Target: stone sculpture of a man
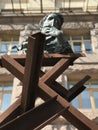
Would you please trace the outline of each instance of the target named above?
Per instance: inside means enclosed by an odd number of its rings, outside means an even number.
[[[63,31],[61,29],[62,23],[63,25],[64,20],[61,14],[57,13],[53,13],[51,14],[50,14],[44,17],[40,22],[40,24],[39,22],[41,32],[46,35],[45,48],[45,52],[48,53],[59,53],[64,54],[73,53],[73,52],[70,45],[65,39],[63,33]]]

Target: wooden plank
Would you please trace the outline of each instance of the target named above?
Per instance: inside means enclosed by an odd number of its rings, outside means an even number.
[[[38,87],[39,74],[41,66],[42,56],[43,58],[43,52],[45,37],[43,34],[39,33],[38,33],[34,35],[31,36],[33,37],[29,37],[29,39],[26,58],[25,68],[24,77],[23,84],[23,88],[21,102],[21,106],[22,112],[24,112],[30,109],[34,106],[36,95],[37,85]]]
[[[70,89],[68,90],[62,86],[62,85],[55,81],[53,81],[47,84],[48,86],[61,96],[65,99],[70,102],[71,101],[77,96],[85,89],[87,88],[83,85],[83,84],[91,78],[91,77],[87,75],[88,76],[86,76],[77,83]],[[41,71],[43,74],[45,73]]]
[[[5,55],[7,56],[3,56],[3,58],[6,62],[5,63],[6,66],[5,66],[8,70],[12,72],[12,74],[16,76],[16,77],[22,81],[23,81],[24,69],[21,65],[17,63],[14,59],[9,56]],[[49,83],[49,86],[54,90],[57,92],[62,96],[66,98],[66,93],[67,95],[71,96],[70,95],[71,95],[71,91],[70,90],[70,94],[68,92],[68,95],[67,92],[68,91],[64,89],[60,84],[55,81],[51,82],[53,83]],[[77,86],[74,88],[78,89],[79,87],[78,88],[79,84],[78,86],[74,85]],[[84,87],[83,86],[81,91],[84,90],[82,89],[86,87]],[[20,67],[17,67],[18,65]],[[13,67],[14,70],[12,70]],[[74,91],[76,90],[74,89],[73,89]],[[80,85],[81,87],[81,82]],[[67,99],[70,100],[69,98]],[[16,64],[17,66],[15,66]]]
[[[73,59],[73,61],[71,60],[72,63],[75,59],[76,59],[80,57],[84,57],[86,55],[82,53],[73,54],[75,53],[67,55],[57,54],[58,53],[55,54],[44,54],[44,58],[42,64],[42,66],[54,66],[59,60],[63,58],[67,59],[71,59],[69,58]]]
[[[84,90],[86,88],[84,86],[80,86],[82,85],[86,82],[84,81],[81,85],[81,82],[73,87],[75,87],[76,88],[69,90],[71,91],[67,94],[67,89],[66,91],[60,84],[55,81],[54,81],[48,85],[50,86],[50,87],[57,92],[58,92],[58,94],[62,96],[64,98],[65,96],[65,100],[66,98],[69,102],[70,101],[77,96],[80,92]],[[21,65],[20,67],[20,65],[19,63],[19,67],[15,66],[17,63],[15,60],[8,56],[2,56],[4,57],[4,61],[5,59],[7,63],[5,64],[8,70],[11,71],[12,73],[13,74],[16,76],[17,75],[17,71],[19,71],[19,73],[17,77],[19,79],[22,81],[21,79],[23,79],[24,69]],[[72,96],[73,94],[71,93],[75,93],[73,92],[77,91],[77,94],[74,94],[74,97]],[[11,69],[14,68],[14,71],[12,71],[10,69],[11,67]],[[22,67],[21,71],[20,71],[21,66]],[[66,93],[67,95],[66,97]],[[88,81],[88,78],[87,79]]]
[[[79,92],[80,94],[86,87],[82,85],[87,81],[91,78],[91,77],[87,75],[88,76],[86,76],[72,87],[73,88],[69,89],[68,93],[66,94],[66,98],[68,101],[72,101],[78,94],[79,96]]]
[[[68,90],[61,85],[61,84],[54,80],[54,81],[47,83],[47,85],[55,91],[64,98],[65,98],[67,93],[68,93]],[[41,70],[40,74],[41,72],[41,76],[43,76],[45,73]]]
[[[44,57],[42,61],[42,66],[52,66],[56,64],[61,58],[66,58],[67,59],[71,58],[74,59],[75,58],[76,59],[80,57],[84,57],[85,55],[81,53],[77,54],[66,55],[58,54],[44,54]],[[23,66],[25,66],[26,55],[22,54],[23,55],[10,55],[10,57],[17,61],[17,62]],[[2,64],[1,57],[3,56],[0,56],[0,65],[2,68]]]
[[[14,75],[19,79],[22,81],[23,81],[24,68],[14,60],[14,59],[7,55],[3,56],[2,55],[2,60],[3,66],[4,66]],[[82,91],[85,89],[85,86],[81,86],[81,83],[79,80],[80,84],[79,82],[78,84],[74,86],[76,88],[71,88],[69,93],[67,95],[67,100],[70,101],[74,98]],[[52,84],[50,82],[50,87],[51,87],[57,92],[61,95],[62,94],[64,94],[61,96],[65,97],[63,96],[67,94],[66,93],[65,91],[67,91],[63,88],[61,87],[63,86],[57,85],[58,83],[57,84],[54,80]],[[77,91],[77,95],[76,93],[74,94],[72,94],[76,91]],[[82,85],[86,82],[85,80],[82,84]],[[59,88],[57,87],[60,86]],[[60,93],[61,90],[61,94]],[[88,81],[88,78],[87,79]]]
[[[59,105],[56,100],[57,97],[55,97],[46,102],[34,109],[32,109],[19,116],[13,120],[4,125],[0,127],[0,130],[38,130],[40,127],[40,129],[45,126],[45,125],[49,123],[59,116],[65,109],[65,108]]]
[[[69,56],[66,58],[62,58],[55,64],[51,70],[50,70],[45,74],[41,77],[41,79],[44,83],[45,82],[49,83],[54,80],[66,70],[69,66],[70,65],[72,64],[75,59],[77,59],[77,56],[73,55],[72,54],[73,57],[68,58]],[[60,53],[59,55],[61,56]],[[56,56],[56,55],[55,54],[55,56]]]
[[[34,130],[40,130],[44,127],[50,123],[51,125],[51,122],[57,118],[64,112],[65,108],[62,108],[59,110],[60,111],[54,114],[49,118],[46,120],[41,124],[37,126]],[[56,105],[53,107],[57,109],[56,106]],[[55,112],[56,112],[56,111],[55,110]],[[49,114],[50,114],[50,113],[49,112]],[[31,130],[32,130],[32,129],[31,128]]]
[[[60,102],[61,106],[64,105],[64,107],[69,107],[69,103],[67,101],[66,103],[66,99],[65,101],[60,95],[58,99],[57,100],[59,104]],[[77,117],[76,117],[72,115],[71,118],[73,116],[74,119],[75,117],[75,120],[79,122],[81,126],[83,125],[84,130],[85,129],[89,128],[87,127],[89,126],[84,126],[84,124],[83,123],[85,122],[82,123],[81,122],[78,118],[77,120]],[[52,91],[51,91],[53,95],[52,96],[55,95],[57,93],[55,93],[53,94],[53,93]],[[78,127],[80,127],[75,124],[74,125]],[[69,114],[72,114],[70,111]],[[46,86],[44,83],[43,84]],[[41,89],[43,90],[42,87]],[[64,116],[67,118],[65,115]],[[59,75],[59,74],[58,73],[58,75]],[[50,75],[50,77],[51,77],[51,76]],[[48,90],[49,90],[49,89],[48,88]],[[50,96],[50,95],[49,94],[49,96]],[[73,110],[73,109],[72,108],[72,110]],[[77,113],[76,112],[76,114],[77,114]],[[68,119],[69,119],[69,118],[68,117]],[[72,121],[72,120],[71,119],[71,121]]]
[[[52,69],[51,69],[47,72],[45,72],[47,73],[43,75],[40,79],[42,82],[47,82],[47,83],[52,81],[56,79],[65,69],[67,69],[70,63],[70,60],[68,59],[63,58],[59,61],[58,61],[56,65],[54,65]]]
[[[83,84],[91,78],[91,77],[87,75],[88,76],[86,76],[80,81],[76,84],[69,90],[65,89],[62,85],[55,81],[49,82],[47,85],[61,96],[65,99],[70,102],[71,101],[80,93],[87,87],[83,86]],[[41,71],[41,75],[42,77],[45,73]]]
[[[61,96],[64,98],[66,98],[66,94],[68,93],[68,90],[61,85],[61,84],[56,81],[54,81],[47,84],[47,85]]]
[[[18,117],[20,113],[20,109],[21,99],[17,99],[10,107],[1,114],[0,115],[0,126],[3,125],[13,119],[17,117],[17,115]]]
[[[54,53],[50,54],[46,53],[44,54],[44,58],[53,58],[51,57],[56,58],[67,58],[67,59],[71,57],[73,58],[71,59],[75,58],[76,58],[76,59],[80,57],[84,57],[87,56],[83,53],[74,53],[65,55],[65,54]]]
[[[82,93],[82,91],[84,91],[86,88],[84,85],[80,86],[74,90],[76,90],[70,93],[70,90],[68,94],[66,94],[66,98],[65,98],[67,101],[71,102],[73,99],[76,98],[80,93]],[[70,94],[69,93],[70,93]]]
[[[22,54],[20,55],[11,55],[9,56],[18,62],[18,63],[24,66],[25,65],[26,55]],[[0,66],[3,67],[2,62],[2,56],[0,56]]]
[[[1,56],[3,57],[1,58],[3,67],[4,67],[8,70],[16,77],[20,80],[23,81],[24,67],[21,65],[16,61],[14,59],[7,55],[3,55],[5,56]]]
[[[79,111],[72,106],[71,107],[70,103],[59,95],[58,94],[57,101],[59,104],[60,102],[60,105],[66,108],[69,108],[67,109],[66,109],[64,113],[61,115],[65,118],[72,124],[77,128],[80,130],[98,130],[98,126],[84,115]],[[49,86],[41,82],[39,82],[39,86],[42,91],[43,89],[43,92],[46,92],[44,93],[51,97],[53,97],[57,95],[57,93],[50,88],[48,87]]]

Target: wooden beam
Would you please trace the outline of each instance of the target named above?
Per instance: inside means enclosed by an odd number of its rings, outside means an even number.
[[[16,61],[14,59],[7,55],[4,55],[4,57],[3,55],[1,59],[2,63],[3,67],[4,67],[8,70],[16,77],[21,81],[23,81],[24,67],[21,65]]]
[[[64,113],[61,115],[68,120],[72,124],[77,128],[80,130],[98,130],[98,126],[84,115],[79,111],[72,106],[71,106],[69,102],[63,98],[50,88],[45,83],[39,82],[39,86],[42,91],[43,89],[43,92],[46,92],[44,93],[51,97],[55,97],[54,96],[58,95],[57,100],[57,101],[62,107],[69,108],[67,109],[66,109]]]
[[[38,87],[39,74],[41,66],[42,56],[43,58],[43,52],[44,46],[45,36],[43,34],[39,33],[38,33],[34,35],[33,35],[30,37],[29,38],[28,46],[27,51],[26,59],[25,68],[24,77],[23,84],[23,88],[21,102],[21,106],[22,112],[24,112],[32,108],[33,106],[34,108],[34,106],[36,95],[37,85]]]
[[[43,75],[40,79],[42,82],[47,82],[47,83],[52,81],[56,79],[63,71],[67,69],[70,63],[70,60],[68,59],[62,58],[61,60],[57,62],[57,64],[53,66],[54,67],[47,72],[45,72],[47,73]]]
[[[47,85],[61,96],[64,98],[65,98],[67,93],[68,93],[68,90],[61,85],[61,84],[56,81],[54,81],[48,84]]]
[[[82,85],[86,82],[87,79],[88,81],[89,77],[90,76],[86,76],[87,78],[85,81],[83,78],[84,82],[80,83],[82,82],[78,81],[80,82],[71,89],[70,90],[69,92],[63,88],[60,84],[55,81],[54,80],[51,84],[51,81],[48,85],[59,94],[64,98],[65,96],[65,100],[66,98],[69,102],[70,101],[77,96],[79,93],[85,89],[85,86]],[[7,56],[3,56],[3,58],[6,62],[5,63],[6,66],[5,66],[8,70],[12,72],[12,74],[13,74],[19,79],[23,82],[24,68],[19,64],[12,58],[11,57],[6,55]],[[20,67],[18,67],[14,66],[16,65]],[[17,75],[18,71],[19,73],[17,77]],[[74,93],[76,90],[77,94],[75,92],[75,95]],[[15,70],[12,69],[13,67],[14,69]],[[73,93],[74,95],[74,96],[73,98]],[[54,56],[56,56],[55,54]],[[67,97],[66,95],[67,93]],[[20,69],[21,68],[23,69]]]
[[[17,115],[18,117],[20,113],[20,109],[21,99],[17,99],[10,107],[1,114],[0,115],[0,126],[3,125],[13,119],[17,117]]]
[[[56,81],[53,81],[47,84],[48,86],[61,96],[65,99],[70,102],[71,101],[77,96],[85,89],[87,88],[83,85],[83,84],[88,81],[91,77],[88,75],[87,75],[77,83],[70,89],[67,89],[63,87],[63,86]],[[41,72],[44,76],[45,73],[41,71]]]
[[[68,93],[68,90],[61,85],[61,84],[54,80],[54,81],[47,83],[48,86],[55,91],[64,98],[65,98],[67,93]],[[42,70],[41,72],[41,76],[43,76],[45,74]]]
[[[82,85],[87,81],[91,78],[91,77],[87,75],[88,76],[86,76],[77,83],[70,89],[69,90],[67,94],[66,95],[66,99],[70,102],[71,101],[85,89],[86,87]]]
[[[73,54],[75,53],[66,55],[55,53],[53,54],[44,54],[44,58],[42,64],[42,66],[54,66],[59,60],[63,58],[67,59],[71,59],[70,58],[74,60],[80,57],[85,57],[85,54],[81,53]]]
[[[62,94],[64,94],[61,96],[65,97],[63,96],[67,94],[67,100],[70,101],[73,99],[81,92],[85,89],[85,86],[82,85],[91,77],[87,76],[84,78],[83,78],[82,82],[80,81],[72,88],[70,89],[68,93],[64,92],[66,91],[60,84],[58,85],[59,84],[58,83],[54,81],[48,85],[51,87],[57,92],[61,95]],[[23,82],[24,68],[24,67],[20,65],[20,64],[15,61],[17,60],[15,60],[11,57],[7,55],[3,55],[5,56],[2,56],[2,62],[3,66],[9,70],[14,76],[15,74],[15,78],[16,77]],[[60,90],[56,90],[59,88],[57,87],[60,86],[59,89]],[[61,94],[60,93],[61,90]]]
[[[58,104],[59,106],[60,104],[60,107],[68,108],[67,112],[68,110],[67,114],[64,114],[63,116],[74,125],[78,128],[82,130],[81,128],[85,129],[83,130],[88,130],[86,129],[90,130],[91,128],[91,127],[95,129],[93,130],[97,130],[97,127],[87,118],[73,107],[68,103],[70,102],[68,102],[63,98],[59,95],[58,95],[57,100],[56,100]],[[55,72],[49,71],[51,72],[48,78],[45,76],[45,79],[41,80],[43,79],[40,80],[39,86],[42,91],[50,97],[53,97],[57,95],[58,93],[57,93],[50,88],[44,83],[43,82],[47,81],[49,79],[51,82],[51,77],[52,77],[54,81],[59,75],[61,73],[65,70],[64,69],[63,67],[67,68],[66,67],[66,66],[67,65],[63,66],[65,64],[65,60],[66,61],[68,62],[67,66],[68,68],[69,61],[68,59],[66,60],[63,58],[62,58],[59,63],[61,63],[60,66],[61,64],[61,68],[59,68],[59,65],[57,65],[58,69],[56,70],[53,71]],[[78,117],[79,115],[84,119],[83,121]],[[74,118],[74,121],[69,117],[71,114],[71,118]],[[31,73],[29,79],[33,79],[31,77]],[[69,112],[69,108],[70,106],[71,110]],[[79,124],[79,125],[76,123],[74,122],[78,122]],[[30,82],[29,80],[28,85]],[[88,125],[92,124],[91,125],[91,126]],[[29,63],[28,61],[27,63]],[[85,123],[84,121],[85,119]],[[23,76],[23,73],[22,74]],[[35,98],[34,99],[35,101]]]
[[[67,58],[65,59],[73,58],[71,59],[75,58],[76,59],[80,57],[84,57],[85,55],[81,53],[77,53],[79,54],[64,55],[60,54],[44,54],[44,56],[42,60],[42,66],[52,66],[56,64],[61,58]],[[10,55],[10,57],[17,61],[19,63],[23,66],[25,66],[26,55],[22,54],[23,55]],[[0,56],[0,65],[2,68],[2,61],[1,60],[2,56]]]
[[[25,64],[26,55],[22,54],[23,55],[9,55],[11,58],[15,60],[20,64],[24,66]],[[2,62],[2,56],[0,56],[0,66],[3,67]]]
[[[59,105],[56,100],[57,96],[53,98],[37,107],[38,108],[32,109],[17,117],[11,121],[7,123],[0,127],[0,130],[38,130],[42,128],[47,124],[54,120],[55,119],[63,112],[64,112],[65,108]]]
[[[64,57],[64,55],[58,54],[57,55],[58,57],[62,57],[63,58],[59,59],[59,61],[54,65],[52,69],[51,69],[45,74],[40,78],[43,82],[45,82],[49,83],[54,80],[66,70],[69,66],[69,65],[73,64],[73,61],[77,59],[80,55],[78,54],[79,55],[71,54],[69,57],[69,55]],[[48,54],[44,56],[47,57],[50,59],[53,57],[51,57],[52,55],[51,54]],[[54,59],[56,56],[56,54],[54,54]]]
[[[71,88],[69,92],[63,88],[60,84],[55,81],[54,80],[51,84],[51,81],[48,85],[60,95],[64,98],[65,96],[65,100],[66,98],[69,102],[70,101],[76,97],[79,93],[85,89],[85,86],[82,85],[89,79],[89,76],[85,76],[87,77],[86,80],[82,79],[84,80],[81,84],[80,80],[78,84],[77,82],[77,86],[76,84],[73,88]],[[2,62],[3,66],[4,66],[14,75],[20,80],[23,82],[24,68],[24,67],[20,65],[20,64],[16,62],[18,60],[15,60],[11,57],[7,55],[6,55],[1,58],[3,59]],[[74,93],[75,92],[77,91],[77,95],[76,92],[75,94]],[[15,56],[14,58],[16,59]],[[73,94],[75,95],[73,96]]]

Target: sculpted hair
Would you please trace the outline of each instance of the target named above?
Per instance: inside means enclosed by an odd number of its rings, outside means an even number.
[[[60,20],[61,24],[60,26],[62,26],[62,25],[64,21],[64,20],[63,16],[59,13],[55,13],[53,14],[57,15]]]

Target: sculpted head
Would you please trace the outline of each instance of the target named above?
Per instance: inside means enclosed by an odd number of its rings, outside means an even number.
[[[64,21],[64,20],[61,14],[57,13],[54,13],[50,14],[44,17],[40,22],[40,28],[47,27],[53,27],[53,26],[60,30],[62,25]]]
[[[69,53],[69,49],[70,51],[71,52],[72,52],[71,47],[68,42],[66,42],[63,32],[61,29],[61,27],[64,21],[64,19],[62,15],[58,13],[54,13],[50,14],[46,16],[41,20],[39,24],[40,30],[42,33],[46,35],[45,46],[45,52],[50,53]]]

